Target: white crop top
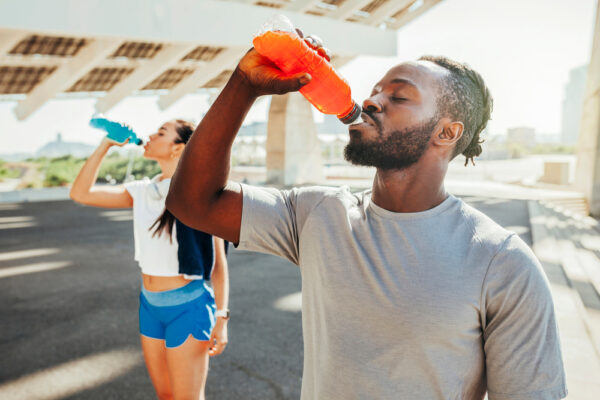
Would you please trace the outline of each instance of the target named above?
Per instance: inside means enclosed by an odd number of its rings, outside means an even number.
[[[150,231],[149,229],[163,212],[165,208],[165,200],[168,192],[171,179],[159,180],[160,174],[151,180],[147,178],[141,180],[125,183],[124,186],[133,199],[133,219],[135,250],[135,258],[144,274],[156,276],[179,276],[178,249],[178,243],[175,223],[173,227],[172,242],[164,231],[161,236],[152,236],[154,229]]]

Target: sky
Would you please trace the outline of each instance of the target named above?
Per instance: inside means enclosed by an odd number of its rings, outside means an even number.
[[[340,69],[341,74],[349,81],[355,99],[360,102],[369,95],[372,88],[388,69],[403,61],[416,59],[425,54],[443,55],[469,64],[483,76],[494,98],[494,110],[489,127],[490,134],[503,134],[509,127],[524,126],[534,127],[540,134],[560,134],[563,93],[571,69],[588,63],[591,49],[596,0],[445,0],[398,31],[397,57],[358,57]],[[0,101],[0,154],[20,152],[34,152],[45,143],[55,139],[57,132],[62,133],[63,140],[96,144],[101,140],[102,133],[89,127],[88,122],[94,111],[95,98],[64,98],[49,101],[25,121],[17,121],[13,111],[16,101]],[[191,119],[197,123],[209,106],[209,96],[205,94],[189,94],[163,112],[156,105],[157,95],[129,96],[107,113],[107,117],[126,122],[144,137],[151,134],[165,121],[175,118]],[[245,123],[266,120],[270,98],[263,98],[253,107]],[[316,121],[322,119],[315,110]]]

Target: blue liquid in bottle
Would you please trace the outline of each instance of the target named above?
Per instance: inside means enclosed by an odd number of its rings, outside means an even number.
[[[140,145],[144,142],[137,137],[136,133],[129,127],[121,123],[110,120],[102,116],[93,116],[90,121],[90,126],[103,130],[107,133],[106,137],[111,140],[115,141],[116,143],[123,144],[129,139],[129,143]]]

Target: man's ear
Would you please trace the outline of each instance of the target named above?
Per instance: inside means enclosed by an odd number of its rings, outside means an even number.
[[[439,132],[435,135],[434,139],[434,143],[437,145],[446,147],[449,146],[454,147],[458,141],[462,136],[464,129],[464,125],[462,122],[454,121],[448,122],[443,124]]]

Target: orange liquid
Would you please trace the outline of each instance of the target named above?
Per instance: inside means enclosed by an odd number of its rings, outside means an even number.
[[[303,39],[292,33],[279,31],[269,31],[254,38],[253,45],[258,52],[273,62],[287,75],[292,75],[303,72],[307,72],[312,76],[312,80],[299,90],[305,98],[320,111],[325,114],[334,114],[341,118],[350,113],[354,106],[349,85],[334,69],[329,62],[307,45]]]

